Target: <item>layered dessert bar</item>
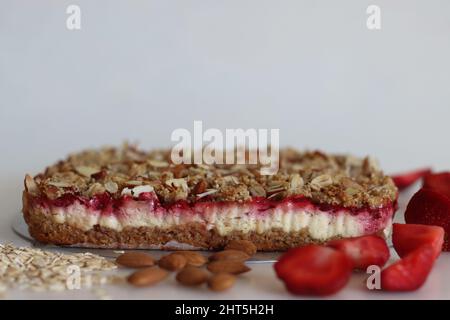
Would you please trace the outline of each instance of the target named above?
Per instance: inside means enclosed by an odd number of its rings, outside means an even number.
[[[65,160],[57,163],[34,177],[26,176],[23,197],[23,212],[31,235],[37,240],[44,243],[110,248],[168,248],[186,245],[193,248],[216,249],[224,247],[230,240],[243,239],[252,241],[259,250],[282,250],[310,243],[323,243],[333,239],[373,234],[385,235],[389,232],[396,207],[397,190],[391,178],[385,175],[369,157],[362,159],[344,155],[330,155],[319,152],[301,152],[290,149],[280,150],[279,171],[273,175],[261,175],[259,165],[228,165],[172,164],[169,150],[145,152],[133,146],[85,151],[71,155]]]

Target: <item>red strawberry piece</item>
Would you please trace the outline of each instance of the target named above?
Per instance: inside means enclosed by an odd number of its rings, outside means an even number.
[[[405,224],[393,223],[393,231],[392,238],[394,247],[399,256],[403,257],[424,245],[429,245],[433,248],[434,258],[438,257],[442,250],[442,246],[444,241],[444,228],[437,226],[431,226],[416,224]]]
[[[349,279],[351,274],[353,265],[351,261],[346,255],[341,252],[331,248],[317,245],[310,245],[292,249],[285,253],[274,266],[277,276],[284,281],[287,290],[294,294],[305,295],[329,295],[337,292],[345,286]]]
[[[371,235],[354,238],[330,241],[327,245],[336,249],[346,254],[353,262],[355,268],[364,270],[371,265],[384,266],[390,256],[390,252],[385,240],[379,236]]]
[[[415,182],[431,173],[431,170],[428,168],[423,168],[425,169],[421,169],[405,173],[393,175],[391,176],[395,184],[399,190],[403,190],[415,183]]]
[[[424,245],[404,257],[388,267],[381,272],[381,286],[383,290],[390,291],[412,291],[421,287],[426,280],[433,266],[435,260],[434,257],[434,249],[428,245]]]
[[[436,173],[427,175],[424,179],[423,187],[426,188],[433,190],[449,198],[450,198],[450,172],[444,172],[440,173]]]
[[[441,227],[445,230],[444,243],[442,249],[444,251],[450,251],[450,247],[448,241],[448,236],[450,232],[450,198],[443,195],[430,189],[422,188],[412,197],[405,212],[405,221],[409,224],[419,224],[437,226]]]

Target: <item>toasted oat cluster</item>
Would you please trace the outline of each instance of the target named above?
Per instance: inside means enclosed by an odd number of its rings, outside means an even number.
[[[104,148],[97,150],[90,150],[70,155],[67,159],[47,168],[44,172],[32,178],[28,175],[25,181],[27,191],[32,194],[45,196],[52,200],[69,193],[89,197],[106,192],[116,198],[126,194],[133,195],[144,192],[155,192],[161,203],[172,203],[180,200],[193,201],[248,201],[255,197],[262,197],[275,200],[281,200],[287,197],[301,195],[316,203],[352,207],[369,207],[373,208],[390,203],[396,199],[397,190],[391,178],[383,174],[373,160],[368,157],[361,159],[346,155],[328,155],[318,151],[301,152],[291,149],[280,150],[279,169],[275,175],[260,175],[260,165],[221,165],[173,164],[170,159],[170,150],[161,150],[145,152],[131,145],[125,145],[120,148]]]

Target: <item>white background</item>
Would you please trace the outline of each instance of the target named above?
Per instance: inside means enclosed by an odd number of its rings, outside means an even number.
[[[238,0],[100,1],[0,0],[0,218],[2,223],[0,241],[13,240],[14,236],[9,230],[9,219],[19,210],[23,176],[27,172],[35,174],[49,164],[76,150],[108,144],[119,144],[124,140],[139,141],[143,147],[166,147],[171,144],[170,135],[175,128],[192,129],[194,120],[203,120],[205,128],[280,128],[281,145],[376,156],[388,173],[428,165],[441,169],[450,169],[450,137],[450,2],[445,0],[410,1],[298,1]],[[79,32],[66,30],[66,7],[70,4],[80,5],[82,12],[82,28]],[[378,4],[382,11],[382,30],[370,32],[366,27],[366,9],[369,4]]]

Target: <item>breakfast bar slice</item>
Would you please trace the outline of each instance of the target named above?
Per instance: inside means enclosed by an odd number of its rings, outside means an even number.
[[[315,151],[300,152],[288,148],[280,151],[279,170],[275,175],[261,175],[259,165],[233,165],[173,164],[170,159],[170,150],[144,152],[133,146],[85,151],[71,155],[65,160],[57,163],[34,177],[26,176],[23,197],[23,211],[31,236],[43,243],[109,248],[167,248],[188,245],[193,248],[216,249],[224,247],[230,240],[243,239],[252,241],[259,250],[282,250],[310,243],[323,243],[333,239],[373,234],[385,235],[389,233],[396,208],[397,190],[391,178],[385,175],[369,157],[362,159],[346,155],[330,155]]]

